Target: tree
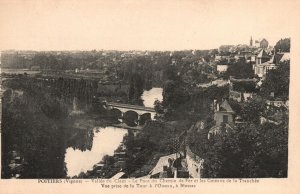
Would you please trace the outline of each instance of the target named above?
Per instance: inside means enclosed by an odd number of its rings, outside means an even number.
[[[65,118],[66,107],[60,105],[60,102],[55,98],[50,99],[43,92],[27,88],[23,88],[23,94],[19,96],[15,96],[12,101],[3,101],[3,129],[2,127],[3,152],[4,158],[9,158],[9,152],[16,151],[24,158],[22,178],[61,178],[65,176],[64,158],[66,141],[64,134],[65,134],[65,128],[60,127]],[[9,176],[9,172],[3,172],[5,177]],[[6,100],[10,94],[6,94]],[[2,164],[8,165],[3,162]]]
[[[289,61],[286,62],[279,65],[277,69],[270,70],[267,75],[261,86],[261,95],[268,99],[273,98],[269,95],[273,92],[275,98],[279,98],[283,100],[285,100],[289,99],[289,86],[290,68]]]
[[[229,66],[226,73],[228,76],[232,76],[236,78],[253,78],[254,76],[254,72],[251,65],[246,63],[247,62],[242,61],[238,61],[230,65]]]
[[[154,104],[154,108],[156,112],[156,113],[161,114],[165,113],[164,112],[162,104],[159,100],[155,100]]]
[[[164,107],[168,107],[174,109],[176,109],[180,105],[185,103],[188,98],[189,97],[185,88],[184,87],[179,81],[167,80],[164,85],[163,88],[163,105]]]
[[[249,101],[245,102],[242,104],[241,105],[241,111],[240,113],[243,119],[248,122],[258,124],[260,123],[260,117],[265,109],[265,103],[263,99],[256,97],[258,98],[253,98]]]
[[[129,99],[132,100],[136,101],[136,100],[140,99],[140,98],[143,93],[144,85],[144,81],[141,76],[142,75],[140,75],[136,73],[135,73],[133,74],[132,74],[130,79],[129,86]]]
[[[241,162],[242,158],[240,157],[242,152],[239,147],[238,140],[236,137],[237,135],[235,131],[225,131],[225,128],[223,128],[220,134],[214,137],[209,141],[209,145],[205,154],[204,165],[204,177],[211,178],[238,178],[242,177],[241,170]]]
[[[220,101],[224,98],[227,98],[228,96],[229,90],[228,85],[227,85],[220,87],[219,87],[215,85],[211,86],[204,90],[204,96],[206,96],[210,99],[212,100],[216,99]]]
[[[177,73],[177,68],[175,66],[167,65],[164,70],[163,73],[164,80],[171,80],[175,81],[180,79],[180,78]]]
[[[285,39],[280,39],[276,44],[274,47],[275,47],[275,51],[278,52],[290,52],[290,38],[283,38]]]
[[[115,161],[113,156],[105,155],[102,159],[102,160],[105,164],[109,166],[110,165],[114,164]]]
[[[205,154],[203,154],[204,158],[204,176],[208,178],[252,178],[283,177],[287,177],[288,153],[288,123],[287,125],[288,118],[282,124],[278,125],[267,123],[263,125],[250,124],[238,125],[235,129],[225,132],[222,129],[220,134],[210,139]]]

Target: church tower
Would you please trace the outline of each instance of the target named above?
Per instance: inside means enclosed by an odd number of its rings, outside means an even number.
[[[250,46],[253,46],[253,42],[252,35],[250,41]]]

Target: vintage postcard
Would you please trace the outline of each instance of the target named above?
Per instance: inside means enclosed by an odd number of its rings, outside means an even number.
[[[132,192],[155,193],[279,193],[300,194],[300,187],[296,183],[298,178],[300,99],[299,74],[299,38],[300,1],[258,0],[164,0],[160,1],[140,0],[90,0],[86,1],[72,0],[0,0],[1,118],[1,169],[0,194],[29,193],[116,193]]]

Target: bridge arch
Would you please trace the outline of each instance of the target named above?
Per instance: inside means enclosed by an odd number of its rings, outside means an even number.
[[[136,112],[132,110],[130,110],[126,111],[123,115],[123,122],[125,123],[129,126],[136,126],[138,124],[139,118],[139,114]]]
[[[147,121],[152,119],[151,113],[145,113],[141,115],[140,114],[139,125],[144,125]]]
[[[110,114],[115,118],[119,119],[123,117],[123,115],[122,111],[117,108],[113,108],[110,110]]]

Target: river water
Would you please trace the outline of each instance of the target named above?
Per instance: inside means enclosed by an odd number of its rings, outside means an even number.
[[[104,128],[98,128],[99,132],[96,132],[96,127],[95,129],[92,149],[84,151],[78,150],[80,149],[75,150],[71,147],[66,150],[65,160],[67,167],[67,171],[68,169],[67,175],[71,177],[77,175],[81,172],[85,172],[90,169],[91,169],[93,165],[101,161],[104,155],[113,155],[114,151],[119,145],[122,141],[124,136],[127,132],[127,130],[121,128],[109,127]]]
[[[108,127],[103,128],[95,128],[94,133],[93,144],[91,150],[82,151],[78,149],[74,149],[70,147],[66,149],[65,161],[67,169],[67,174],[70,178],[82,172],[86,172],[91,169],[92,169],[93,165],[101,161],[104,155],[113,155],[114,152],[118,147],[122,141],[125,134],[127,134],[127,129],[122,128]],[[162,88],[153,88],[148,91],[144,91],[142,98],[146,107],[154,107],[154,102],[156,99],[162,101]]]
[[[142,95],[142,98],[144,102],[143,102],[145,107],[152,107],[153,109],[154,105],[155,100],[157,100],[162,101],[163,97],[162,95],[163,89],[161,88],[152,88],[152,89],[148,91],[144,91]]]

